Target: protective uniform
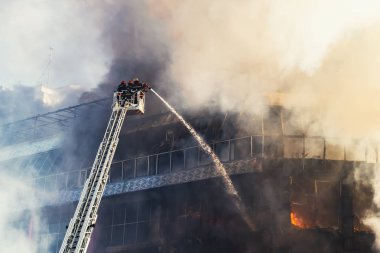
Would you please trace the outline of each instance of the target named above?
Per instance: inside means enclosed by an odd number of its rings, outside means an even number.
[[[117,89],[117,92],[122,92],[127,89],[126,83],[123,79],[119,85]]]
[[[146,83],[141,83],[138,78],[134,78],[133,80],[129,80],[127,86],[125,81],[123,79],[119,85],[117,89],[117,92],[121,92],[121,96],[118,96],[119,99],[124,100],[126,99],[130,101],[134,101],[131,103],[137,104],[138,102],[137,92],[141,91],[140,94],[140,98],[141,100],[144,96],[144,92],[147,92],[151,87]]]

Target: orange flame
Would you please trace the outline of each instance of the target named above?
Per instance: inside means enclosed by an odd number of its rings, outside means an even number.
[[[299,228],[303,229],[307,228],[307,226],[303,219],[300,217],[298,217],[296,213],[292,211],[290,214],[290,218],[291,224]]]

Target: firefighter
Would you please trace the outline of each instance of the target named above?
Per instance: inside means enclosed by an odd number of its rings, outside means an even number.
[[[129,100],[131,99],[132,95],[133,91],[132,93],[133,84],[132,80],[129,80],[127,86],[126,84],[124,94],[126,99]]]
[[[143,83],[142,86],[142,90],[143,92],[147,92],[151,89],[151,85],[150,87],[148,83]]]
[[[125,95],[127,88],[126,82],[123,79],[118,86],[117,89],[117,98],[120,103],[121,101],[125,100]]]
[[[138,104],[138,98],[142,99],[144,96],[144,92],[148,92],[147,91],[152,88],[146,83],[141,83],[137,77],[136,77],[131,80],[128,81],[128,85],[122,87],[123,94],[125,94],[123,99],[125,99],[125,98],[129,101],[135,104]],[[124,82],[124,86],[125,85],[125,81],[122,82]],[[141,91],[140,93],[137,92]],[[119,87],[121,85],[120,83]]]
[[[137,94],[142,88],[142,86],[138,78],[137,77],[133,79],[134,80],[130,82],[132,83],[128,83],[130,88],[131,96],[132,100],[133,98],[133,103],[136,104],[138,103],[138,99]]]
[[[137,77],[133,79],[133,87],[140,90],[142,87],[142,85]]]
[[[130,80],[128,82],[128,87],[132,87],[133,86],[133,82],[134,81]]]
[[[127,89],[126,82],[123,80],[122,80],[119,85],[117,89],[117,92],[122,92],[126,90]]]

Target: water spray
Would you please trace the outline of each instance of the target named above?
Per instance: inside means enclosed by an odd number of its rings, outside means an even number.
[[[242,206],[242,202],[240,197],[229,176],[224,166],[211,148],[204,140],[195,130],[176,110],[163,98],[156,92],[152,89],[150,90],[169,108],[171,112],[177,116],[177,117],[183,124],[188,130],[191,134],[196,140],[202,149],[211,157],[214,164],[218,172],[221,176],[223,183],[228,194],[232,196],[233,201],[236,206],[243,214],[243,218],[253,231],[254,227],[247,215],[244,208]]]

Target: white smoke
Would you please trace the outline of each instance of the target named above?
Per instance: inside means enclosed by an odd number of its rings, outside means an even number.
[[[257,93],[276,90],[282,86],[289,71],[296,69],[302,72],[312,73],[320,66],[328,51],[329,47],[345,34],[355,28],[371,23],[379,18],[380,3],[373,1],[362,2],[354,1],[302,1],[298,0],[288,1],[261,1],[243,0],[238,3],[229,1],[186,1],[165,0],[161,1],[152,1],[153,10],[167,22],[172,40],[173,59],[170,74],[181,86],[186,94],[195,93],[196,98],[191,102],[197,106],[208,101],[216,96],[232,98],[236,98],[234,91],[246,91],[246,93]],[[202,92],[197,92],[200,87]]]
[[[12,252],[29,253],[46,252],[52,242],[47,238],[43,238],[40,233],[47,230],[46,224],[42,220],[40,207],[54,195],[42,192],[41,187],[34,186],[27,179],[26,171],[28,168],[23,167],[22,170],[13,164],[11,167],[1,168],[0,175],[0,186],[2,190],[0,192],[0,246],[0,252]],[[24,171],[23,176],[16,176],[17,174],[22,175],[20,171]]]
[[[53,87],[79,84],[88,87],[95,87],[103,78],[108,68],[108,63],[112,56],[105,49],[100,39],[102,31],[99,27],[96,18],[98,9],[92,8],[84,1],[54,1],[34,0],[28,1],[16,0],[11,2],[3,0],[0,4],[0,12],[1,20],[0,33],[1,37],[0,42],[0,67],[2,71],[0,79],[0,85],[8,88],[20,83],[30,85],[41,84]]]
[[[51,88],[41,85],[37,91],[37,96],[41,101],[42,99],[43,104],[51,108],[64,107],[62,106],[71,105],[75,105],[79,99],[84,90],[83,89],[83,88],[77,85],[71,85],[63,87],[53,88],[55,89]]]

